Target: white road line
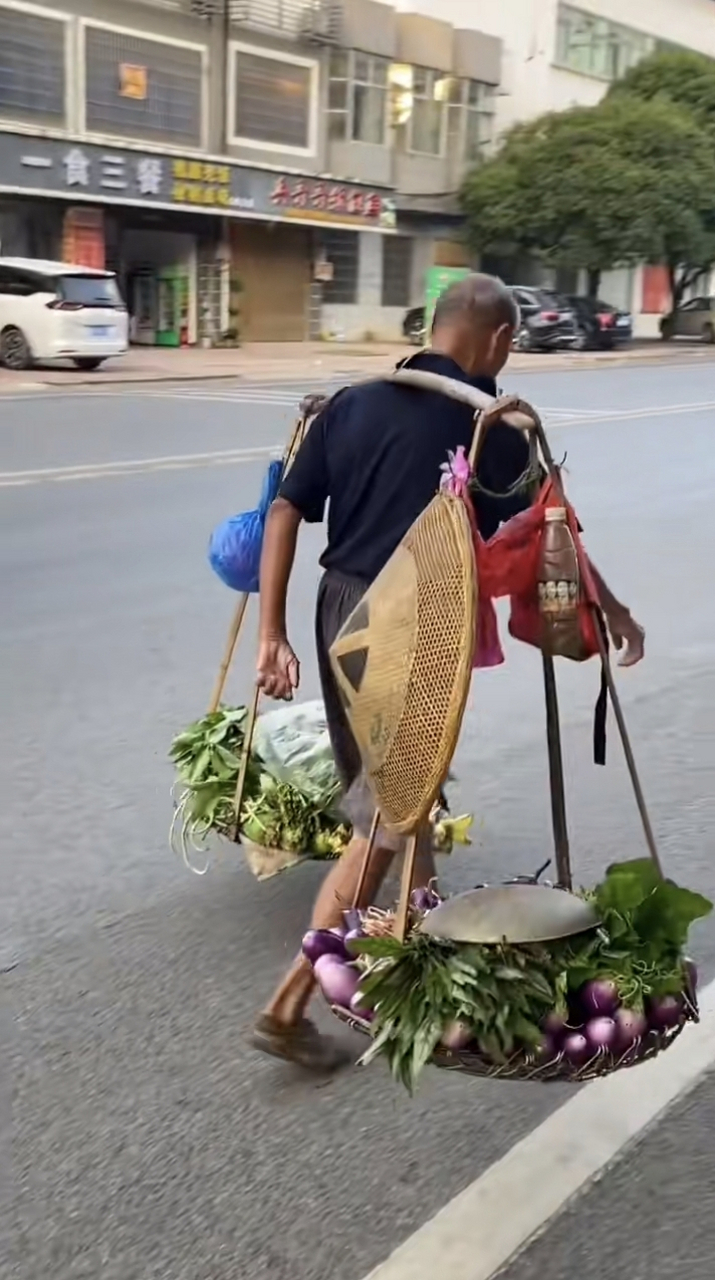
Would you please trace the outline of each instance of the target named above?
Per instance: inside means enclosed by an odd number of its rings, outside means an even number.
[[[241,463],[273,455],[280,456],[282,446],[272,444],[255,448],[248,448],[86,465],[77,465],[39,470],[0,472],[0,488],[23,486],[41,483],[101,478],[147,472]],[[571,411],[548,409],[542,411],[547,426],[559,427],[664,417],[715,410],[715,401],[673,405],[662,405],[630,410],[603,410],[597,418],[587,411],[582,416],[556,417]],[[295,400],[286,401],[249,399],[239,394],[229,397],[198,396],[188,397],[183,394],[153,392],[154,398],[193,400],[200,404],[205,400],[216,399],[235,404],[263,404],[295,406]]]
[[[174,400],[191,401],[195,403],[219,403],[239,405],[264,405],[276,407],[291,407],[296,414],[304,392],[298,393],[293,397],[274,395],[260,395],[250,392],[245,394],[225,395],[189,396],[176,393],[154,394],[152,398],[167,400]]]
[[[369,1274],[368,1280],[490,1280],[538,1236],[577,1194],[582,1193],[609,1169],[673,1103],[695,1087],[706,1072],[715,1066],[715,981],[702,992],[700,1026],[686,1029],[680,1039],[657,1059],[584,1086],[578,1093],[520,1142],[395,1251],[389,1259]],[[504,1093],[519,1086],[504,1082]]]
[[[280,457],[284,446],[279,443],[255,448],[218,451],[208,453],[167,456],[102,463],[59,467],[25,471],[0,472],[0,488],[35,485],[45,483],[100,479],[161,471],[223,465],[231,465],[255,461],[270,457]]]

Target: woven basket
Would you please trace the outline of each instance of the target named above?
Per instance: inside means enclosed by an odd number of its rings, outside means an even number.
[[[504,1063],[494,1063],[472,1048],[455,1051],[439,1048],[432,1057],[432,1064],[440,1068],[491,1079],[533,1081],[543,1083],[557,1082],[583,1083],[653,1059],[675,1041],[688,1023],[698,1023],[699,1015],[695,991],[689,990],[683,993],[684,1007],[681,1022],[665,1031],[650,1031],[622,1055],[617,1056],[606,1050],[600,1051],[589,1061],[580,1066],[574,1065],[561,1052],[549,1060],[540,1060],[535,1055],[524,1052],[516,1053]],[[331,1004],[331,1011],[342,1021],[362,1034],[370,1036],[370,1024],[351,1013]]]
[[[248,865],[253,875],[260,881],[266,880],[307,860],[307,855],[299,852],[278,849],[257,844],[241,836],[240,844],[244,851]]]
[[[396,833],[412,832],[428,816],[446,778],[457,743],[469,690],[477,619],[477,584],[472,532],[464,502],[441,492],[420,516],[343,627],[330,650],[331,663],[383,822]]]

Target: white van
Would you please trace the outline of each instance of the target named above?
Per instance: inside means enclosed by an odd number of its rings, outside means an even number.
[[[125,353],[128,347],[128,316],[114,274],[52,261],[0,257],[0,363],[10,370],[24,370],[39,362],[68,359],[82,370],[95,370],[105,359]]]

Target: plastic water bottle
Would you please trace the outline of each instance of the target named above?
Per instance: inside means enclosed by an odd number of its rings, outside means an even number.
[[[561,507],[546,508],[538,591],[539,608],[542,621],[542,648],[549,654],[579,659],[582,648],[578,609],[580,598],[580,576],[576,546],[568,524],[566,509]]]

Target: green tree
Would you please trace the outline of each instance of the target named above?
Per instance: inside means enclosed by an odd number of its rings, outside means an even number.
[[[698,53],[685,50],[676,50],[652,55],[637,64],[609,89],[608,98],[612,100],[625,96],[636,97],[642,100],[666,99],[691,112],[700,124],[715,132],[715,60]]]
[[[499,154],[469,174],[461,194],[469,238],[474,247],[483,252],[530,251],[547,265],[586,269],[590,294],[596,296],[602,271],[643,261],[667,264],[676,307],[695,272],[702,273],[715,259],[715,151],[708,136],[689,111],[666,100],[643,101],[629,95],[615,95],[595,107],[550,114],[510,131]]]

